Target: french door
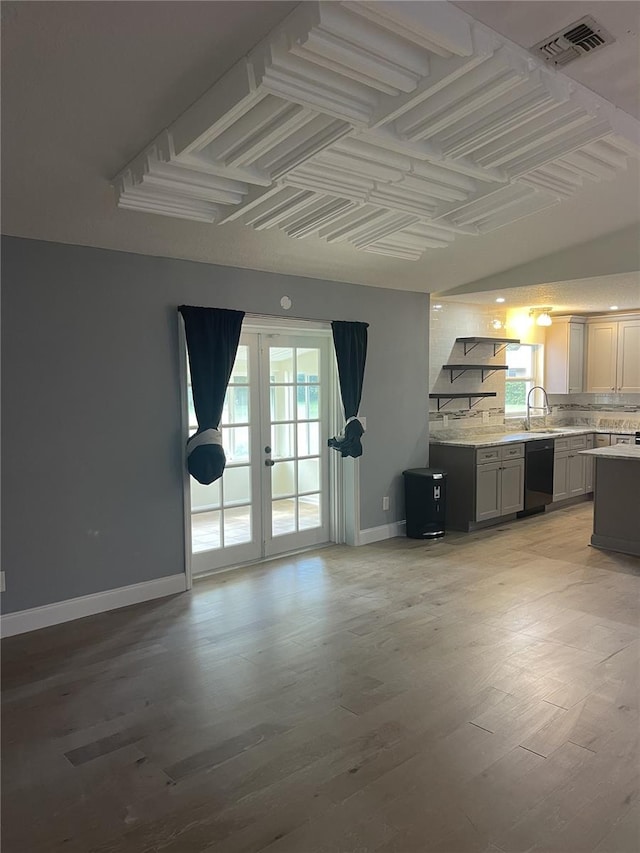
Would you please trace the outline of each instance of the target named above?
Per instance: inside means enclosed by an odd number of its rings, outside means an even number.
[[[327,542],[330,538],[329,515],[329,463],[327,443],[329,419],[329,337],[309,334],[297,336],[276,332],[242,333],[225,401],[221,429],[227,464],[223,477],[209,486],[203,486],[190,477],[192,569],[194,575]],[[190,393],[190,432],[196,431],[196,425]]]

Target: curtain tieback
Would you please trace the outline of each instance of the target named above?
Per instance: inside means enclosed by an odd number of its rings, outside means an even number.
[[[198,447],[204,445],[218,445],[222,446],[222,436],[220,430],[213,428],[211,428],[195,434],[187,441],[186,447],[188,456]]]
[[[362,428],[363,432],[365,432],[364,428],[362,424],[357,416],[352,416],[347,419],[344,427],[342,431],[338,434],[337,438],[344,439],[347,426],[352,422],[357,421]]]

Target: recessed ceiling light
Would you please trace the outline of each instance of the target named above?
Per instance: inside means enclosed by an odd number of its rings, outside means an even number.
[[[499,297],[496,300],[497,303],[503,303],[505,302],[505,298]]]
[[[434,310],[437,310],[442,308],[442,305],[440,304],[436,304],[433,306]]]
[[[618,306],[616,305],[612,305],[609,310],[618,310]]]

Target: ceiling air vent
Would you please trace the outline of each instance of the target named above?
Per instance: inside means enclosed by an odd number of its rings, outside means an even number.
[[[570,62],[605,46],[615,42],[615,38],[590,16],[586,16],[533,46],[530,51],[548,63],[557,66],[564,66]]]

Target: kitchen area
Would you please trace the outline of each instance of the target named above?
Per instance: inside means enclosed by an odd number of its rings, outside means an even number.
[[[594,529],[591,545],[640,557],[640,310],[577,312],[575,301],[572,310],[558,315],[552,307],[500,309],[496,307],[523,295],[505,292],[484,294],[478,304],[441,300],[432,305],[432,363],[430,387],[430,467],[446,472],[446,529],[469,532],[588,501],[594,501]],[[523,364],[523,351],[532,366],[513,370],[513,364]],[[629,297],[640,301],[640,288],[632,288]]]

